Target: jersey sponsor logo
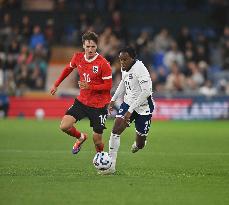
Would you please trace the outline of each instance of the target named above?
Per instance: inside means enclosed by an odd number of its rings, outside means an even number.
[[[133,79],[133,74],[131,74],[133,73],[129,74],[129,79]]]
[[[92,71],[93,69],[93,73],[98,73],[98,66],[93,66]]]

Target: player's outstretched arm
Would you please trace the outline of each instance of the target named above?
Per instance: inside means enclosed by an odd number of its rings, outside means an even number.
[[[108,112],[110,115],[113,110],[115,103],[115,102],[119,97],[124,95],[125,90],[125,86],[124,85],[123,80],[121,80],[118,87],[115,92],[115,93],[112,98],[108,106]]]
[[[119,98],[124,96],[125,91],[125,87],[124,82],[125,81],[121,80],[118,87],[115,92],[115,93],[112,98],[111,101],[115,101]]]
[[[57,87],[54,85],[51,89],[50,91],[51,95],[55,95],[56,91],[57,91]]]
[[[55,82],[52,88],[51,89],[50,93],[53,95],[56,93],[58,87],[63,80],[72,72],[74,68],[69,66],[68,64],[64,69],[59,77]]]

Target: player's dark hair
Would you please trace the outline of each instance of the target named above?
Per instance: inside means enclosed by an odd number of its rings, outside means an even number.
[[[135,49],[129,46],[128,46],[124,48],[119,51],[119,53],[124,52],[128,53],[131,58],[136,59],[136,53]]]
[[[98,35],[96,33],[89,31],[85,33],[84,33],[82,37],[82,43],[83,43],[87,40],[91,40],[95,42],[97,45],[98,41]]]

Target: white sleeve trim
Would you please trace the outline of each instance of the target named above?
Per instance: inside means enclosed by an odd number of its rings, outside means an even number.
[[[77,67],[72,66],[71,61],[70,64],[71,69],[72,68],[76,68]]]
[[[109,76],[105,77],[102,77],[103,80],[111,79],[112,77],[113,76]]]

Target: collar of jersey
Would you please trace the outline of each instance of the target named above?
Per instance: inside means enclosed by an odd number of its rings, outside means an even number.
[[[94,61],[98,56],[99,54],[97,52],[96,54],[92,59],[88,59],[86,58],[86,54],[84,54],[84,57],[85,61],[90,62]]]

